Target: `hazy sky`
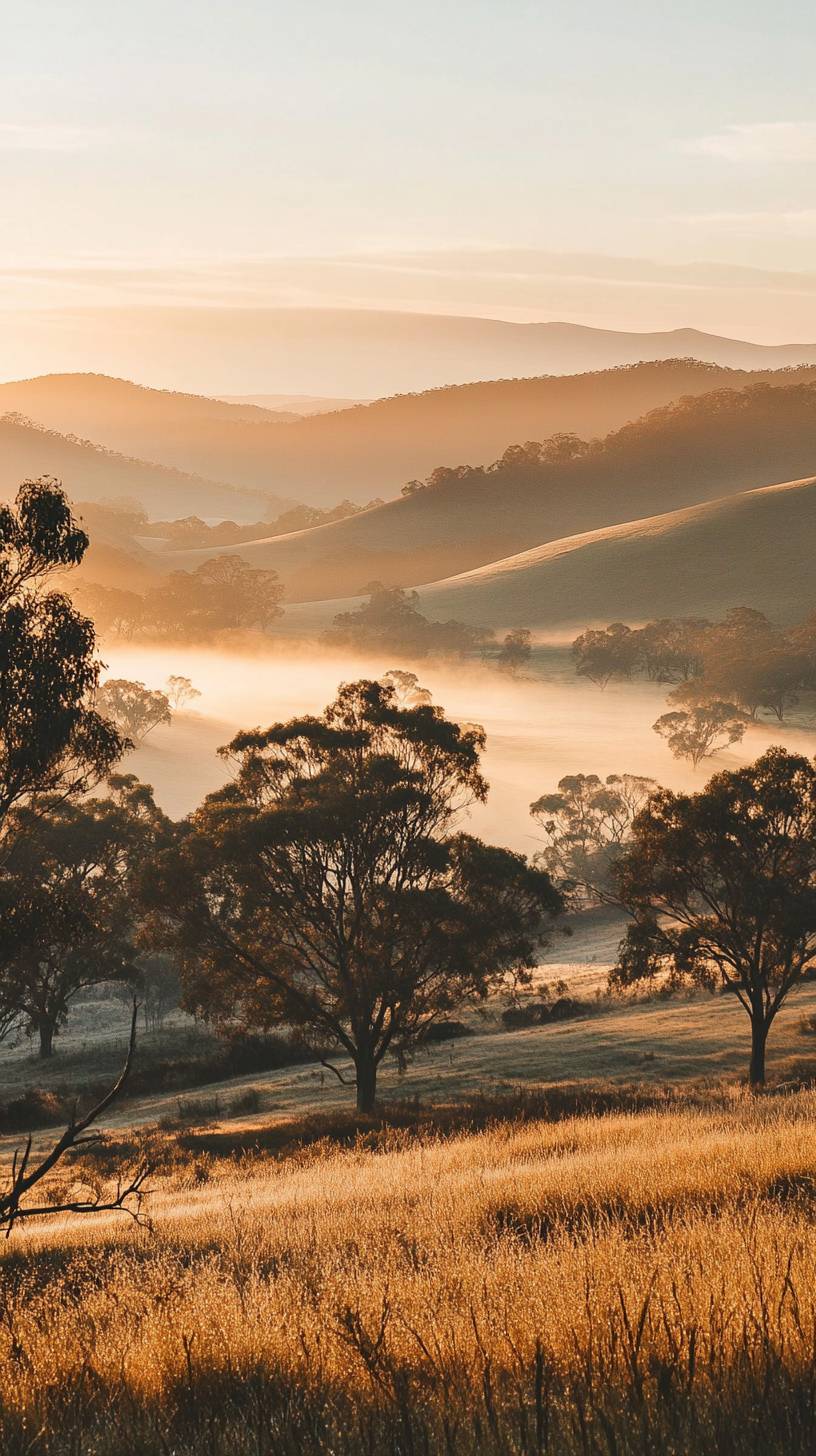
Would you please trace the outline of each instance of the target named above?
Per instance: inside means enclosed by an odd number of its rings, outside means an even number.
[[[65,309],[112,303],[355,304],[655,328],[689,324],[766,340],[816,339],[816,21],[811,0],[691,0],[672,6],[657,0],[410,0],[301,0],[297,3],[197,0],[33,0],[13,7],[5,0],[0,61],[0,308],[17,310],[16,337],[26,339],[33,309],[53,308],[57,344]],[[17,354],[0,343],[0,376],[13,372]],[[38,348],[50,339],[42,317],[36,321]]]

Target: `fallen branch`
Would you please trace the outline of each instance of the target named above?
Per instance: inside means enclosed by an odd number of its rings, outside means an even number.
[[[9,1237],[16,1222],[53,1213],[79,1213],[125,1211],[138,1222],[143,1222],[141,1209],[145,1191],[143,1185],[149,1169],[143,1167],[125,1184],[119,1183],[114,1194],[105,1199],[101,1194],[94,1197],[50,1204],[32,1205],[24,1203],[25,1198],[56,1166],[68,1151],[98,1143],[100,1134],[95,1132],[85,1136],[122,1091],[130,1073],[135,1049],[138,1004],[134,999],[128,1050],[124,1066],[115,1083],[87,1113],[78,1118],[76,1107],[64,1132],[43,1157],[32,1166],[31,1159],[33,1140],[30,1133],[24,1147],[15,1151],[12,1164],[10,1185],[0,1193],[0,1229]]]

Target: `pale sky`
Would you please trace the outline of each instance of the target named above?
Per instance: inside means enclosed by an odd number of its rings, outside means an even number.
[[[53,311],[56,353],[66,309],[142,303],[391,307],[523,319],[561,318],[619,328],[701,327],[767,341],[816,340],[816,20],[809,0],[687,0],[682,6],[650,0],[421,0],[300,0],[299,4],[198,0],[30,0],[24,5],[3,0],[0,64],[0,307],[8,348],[0,338],[0,378],[11,375],[35,334],[47,370],[49,334],[41,310]]]

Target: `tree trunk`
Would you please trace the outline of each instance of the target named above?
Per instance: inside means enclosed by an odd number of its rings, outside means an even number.
[[[368,1052],[359,1052],[355,1060],[356,1072],[356,1086],[357,1092],[356,1101],[357,1111],[366,1114],[372,1112],[375,1106],[376,1096],[377,1065],[372,1054]]]
[[[54,1026],[53,1022],[47,1018],[41,1018],[38,1023],[39,1045],[39,1054],[40,1058],[47,1059],[53,1056],[53,1048]]]
[[[765,1078],[765,1059],[768,1025],[760,1011],[751,1017],[751,1054],[749,1074],[749,1082],[752,1088],[764,1086]]]

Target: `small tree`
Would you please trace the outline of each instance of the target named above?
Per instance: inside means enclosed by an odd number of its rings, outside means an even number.
[[[514,629],[506,634],[496,660],[499,669],[514,675],[529,665],[532,655],[532,633],[527,629]]]
[[[429,690],[421,687],[417,674],[407,670],[391,669],[384,673],[380,681],[383,685],[393,689],[395,700],[399,707],[414,707],[432,704],[432,696]]]
[[[653,780],[632,774],[608,775],[604,781],[596,774],[575,774],[560,779],[557,793],[542,796],[530,805],[530,813],[546,834],[546,847],[537,858],[561,890],[588,903],[614,900],[612,869],[629,835],[634,817],[658,786]]]
[[[152,730],[161,724],[169,725],[173,719],[170,702],[166,694],[157,689],[148,689],[144,683],[122,679],[108,679],[100,686],[97,696],[97,706],[114,721],[136,746],[140,745]]]
[[[673,755],[678,758],[688,758],[696,769],[704,758],[712,756],[724,748],[742,740],[748,724],[748,716],[732,703],[715,701],[664,714],[653,725],[653,730],[666,740]]]
[[[161,908],[180,945],[187,1004],[217,1021],[261,1027],[281,1021],[295,1025],[318,1044],[343,1050],[353,1060],[358,1110],[368,1113],[374,1105],[378,1069],[388,1051],[405,1055],[435,1020],[469,998],[483,997],[509,974],[529,968],[544,921],[563,905],[549,878],[517,855],[452,831],[459,811],[488,793],[478,765],[484,737],[450,722],[436,706],[399,709],[392,687],[365,681],[345,686],[324,714],[238,735],[224,752],[238,762],[235,781],[205,801],[176,852],[145,876],[145,896]]]
[[[136,861],[154,848],[164,820],[154,804],[149,789],[130,776],[110,780],[111,796],[105,799],[64,800],[56,798],[38,806],[37,812],[22,807],[14,811],[9,822],[10,841],[0,874],[0,1014],[7,1025],[16,1020],[38,1036],[41,1057],[51,1057],[54,1037],[67,1016],[71,1002],[82,989],[108,981],[126,981],[134,975],[132,875]]]
[[[170,675],[166,682],[167,696],[172,709],[178,710],[201,696],[200,691],[195,688],[191,680],[187,677],[179,675]]]
[[[603,689],[614,676],[630,678],[638,663],[640,651],[639,634],[623,623],[617,622],[604,629],[588,629],[576,638],[571,649],[577,674],[588,678]]]
[[[623,942],[613,984],[626,986],[663,972],[675,979],[734,994],[751,1021],[750,1083],[755,1086],[764,1082],[766,1042],[771,1025],[786,998],[816,963],[816,769],[807,759],[773,747],[749,767],[716,775],[701,793],[691,796],[659,790],[635,819],[631,843],[615,867],[620,896],[635,918]]]
[[[658,682],[683,683],[703,672],[703,645],[706,633],[711,625],[706,619],[687,618],[675,619],[667,618],[649,622],[637,632],[640,659],[649,679]]]

